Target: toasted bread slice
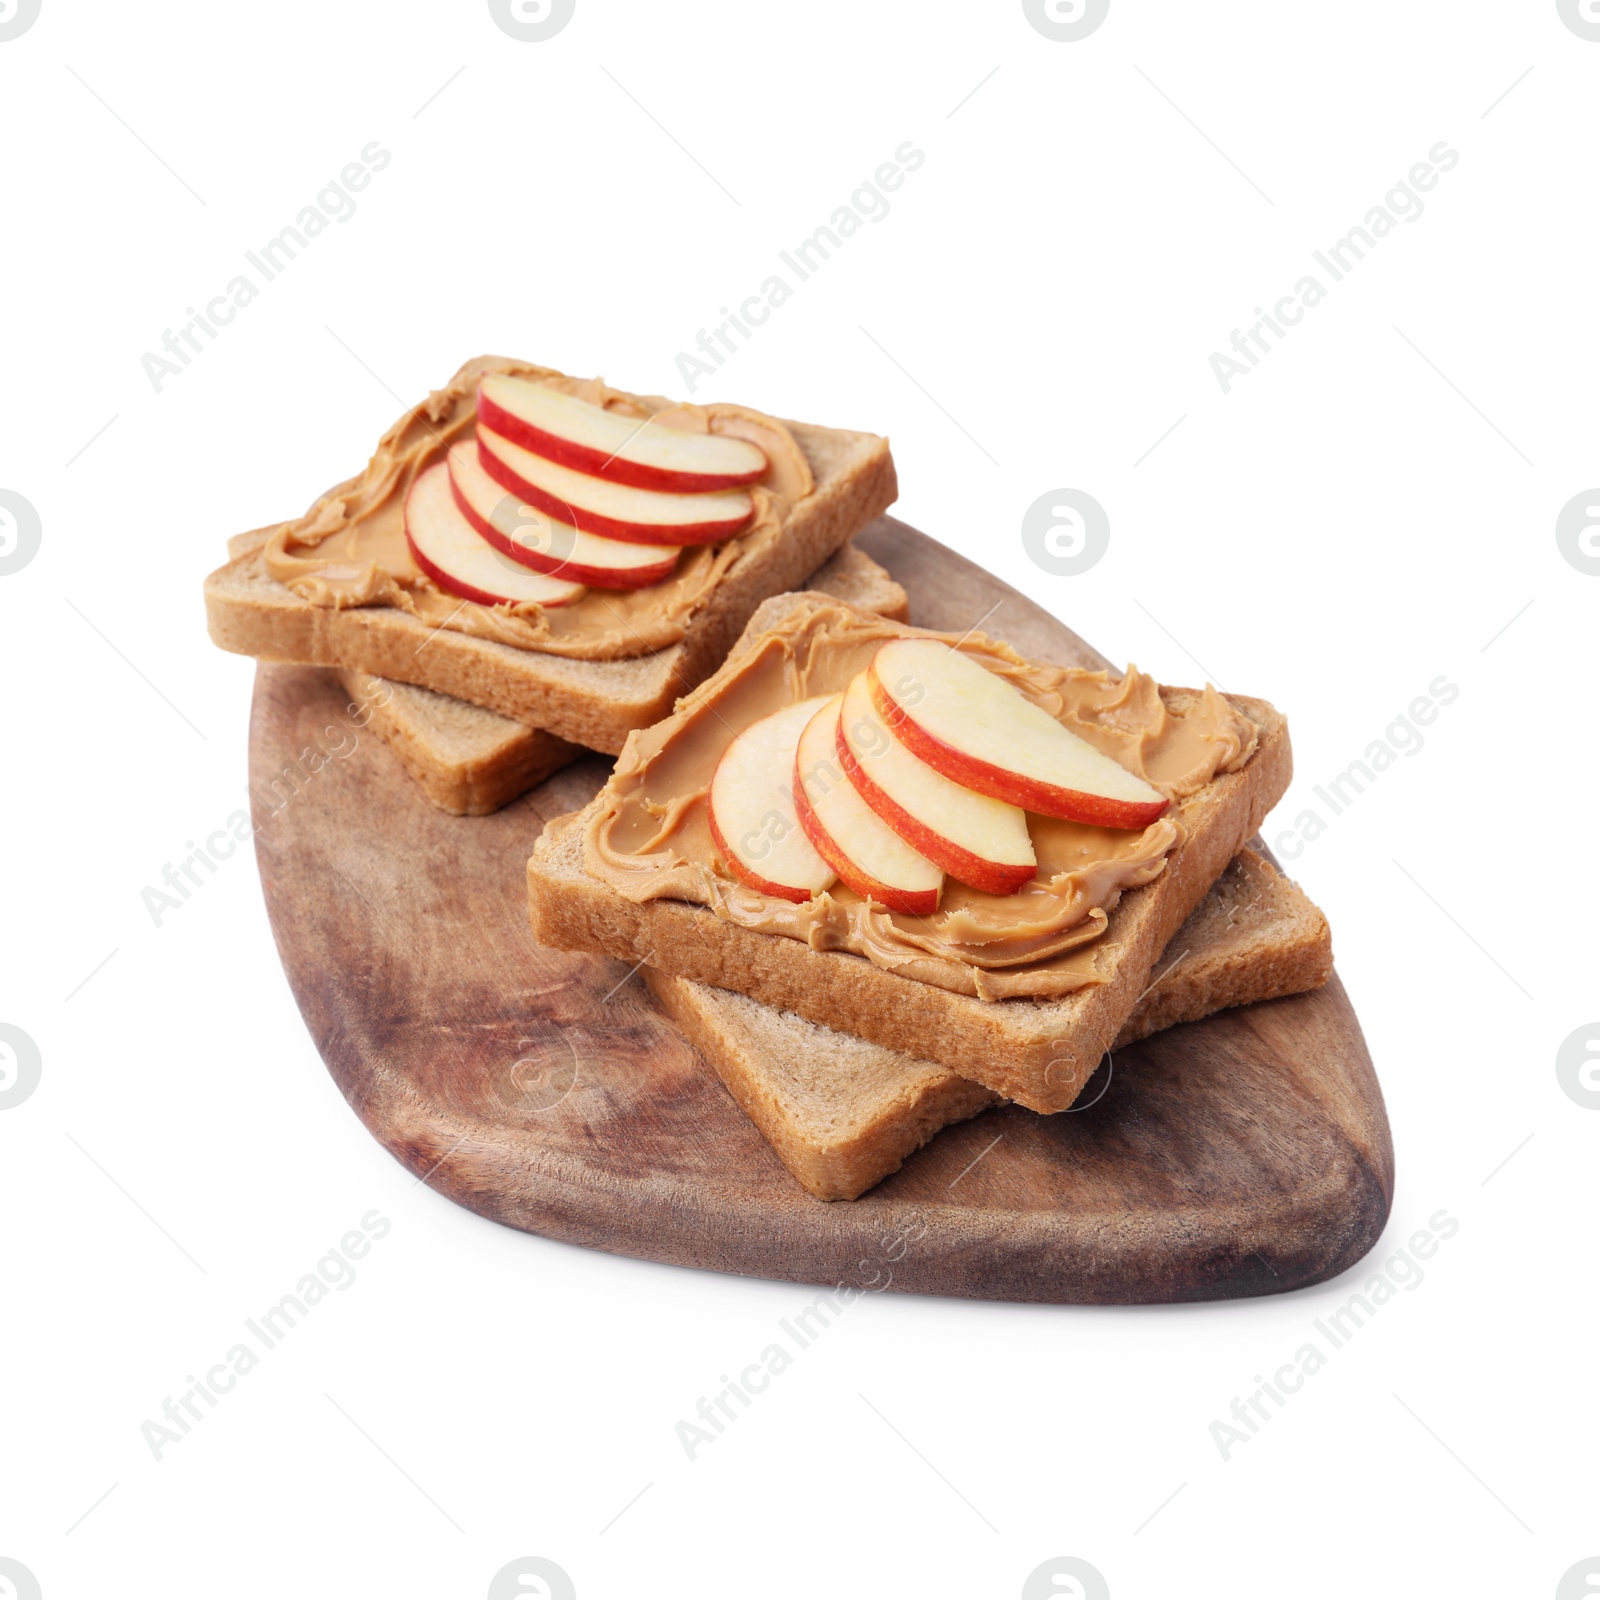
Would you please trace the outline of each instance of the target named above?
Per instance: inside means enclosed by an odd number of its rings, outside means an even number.
[[[1159,954],[1288,787],[1292,766],[1287,721],[1265,701],[1229,695],[1229,703],[1255,726],[1258,747],[1241,770],[1220,775],[1172,808],[1183,837],[1154,881],[1124,893],[1095,949],[1098,983],[1058,998],[981,1000],[890,971],[848,951],[814,949],[802,941],[740,926],[695,903],[665,899],[635,903],[587,872],[584,863],[584,829],[605,795],[587,809],[549,823],[528,863],[530,917],[536,939],[550,947],[598,951],[739,993],[913,1057],[937,1063],[1039,1113],[1069,1107],[1138,1004]],[[778,596],[758,610],[734,653],[734,661],[780,619],[831,603],[821,595]],[[694,707],[714,698],[732,663],[691,697]],[[1197,692],[1164,688],[1168,706],[1181,711]]]
[[[370,708],[370,726],[381,735],[433,805],[457,815],[484,815],[500,809],[582,753],[581,747],[486,709],[424,688],[385,680],[349,667],[338,673],[351,698]],[[906,592],[881,566],[850,543],[813,573],[808,586],[862,608],[904,621],[908,605]]]
[[[645,977],[660,1003],[707,1060],[795,1178],[822,1200],[855,1199],[887,1176],[946,1125],[972,1116],[1000,1100],[992,1091],[960,1075],[726,990],[646,969]],[[1300,889],[1248,847],[1239,853],[1164,951],[1152,982],[1115,1042],[1114,1050],[1176,1023],[1199,1020],[1215,1011],[1320,987],[1332,974],[1331,938],[1325,917]]]
[[[616,754],[630,731],[665,717],[676,699],[717,667],[759,603],[794,587],[893,503],[898,490],[888,441],[878,435],[786,422],[811,467],[816,489],[792,508],[777,541],[740,554],[690,619],[684,638],[665,649],[630,659],[600,661],[543,653],[428,625],[394,606],[317,607],[301,599],[267,572],[260,533],[238,538],[232,560],[207,577],[205,593],[209,632],[221,648],[266,660],[345,668],[426,688],[478,705],[576,744]]]

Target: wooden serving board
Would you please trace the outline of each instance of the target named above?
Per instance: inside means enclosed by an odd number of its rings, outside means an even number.
[[[308,777],[317,752],[350,749],[345,694],[321,671],[265,666],[258,673],[250,734],[258,855],[269,914],[286,972],[313,1038],[344,1095],[374,1136],[406,1167],[459,1204],[512,1227],[619,1254],[761,1277],[994,1299],[1115,1304],[1229,1298],[1281,1292],[1335,1276],[1378,1240],[1393,1196],[1393,1154],[1382,1098],[1354,1013],[1337,979],[1315,994],[1253,1005],[1172,1030],[1118,1053],[1108,1086],[1097,1076],[1080,1099],[1092,1108],[1046,1118],[1006,1106],[944,1131],[897,1174],[854,1203],[821,1203],[797,1186],[703,1061],[620,961],[538,948],[525,915],[524,862],[545,820],[585,804],[610,770],[609,758],[587,757],[497,816],[458,819],[432,808],[373,734]],[[1103,658],[1020,594],[926,536],[885,518],[859,540],[910,591],[914,623],[961,632],[978,624],[1042,661],[1099,666]],[[277,787],[273,780],[299,760],[301,777]]]

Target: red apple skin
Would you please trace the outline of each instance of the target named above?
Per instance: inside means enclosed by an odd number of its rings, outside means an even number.
[[[499,484],[546,514],[598,536],[638,543],[670,544],[676,546],[720,543],[743,531],[752,520],[753,514],[731,521],[666,527],[618,521],[570,506],[559,498],[528,483],[479,442],[479,461],[486,473]]]
[[[1012,895],[1034,879],[1037,867],[1027,864],[1009,865],[991,862],[975,855],[937,833],[902,808],[870,778],[849,747],[842,718],[836,730],[836,751],[846,776],[866,804],[907,843],[957,881],[972,888],[999,896]]]
[[[766,466],[741,475],[705,474],[672,471],[605,455],[594,448],[555,436],[510,413],[480,391],[476,414],[484,426],[528,450],[558,464],[618,484],[666,492],[708,492],[742,486],[759,481],[766,473]]]
[[[706,808],[708,825],[714,843],[733,875],[747,886],[759,892],[795,903],[806,903],[813,897],[810,891],[778,884],[763,878],[741,860],[728,844],[719,826],[708,795]]]
[[[876,673],[875,667],[868,667],[874,707],[907,749],[945,776],[973,790],[1010,803],[1035,813],[1089,825],[1128,830],[1143,830],[1170,809],[1170,800],[1144,803],[1120,800],[1062,788],[993,766],[951,746],[931,735],[897,704]]]
[[[677,554],[657,565],[620,572],[613,569],[593,567],[532,551],[510,539],[475,512],[452,480],[452,497],[465,518],[485,541],[510,559],[534,571],[590,586],[618,590],[642,588],[660,582],[671,575],[676,566]]]
[[[440,589],[461,599],[485,606],[496,606],[511,603],[504,597],[491,594],[446,573],[424,555],[413,540],[407,528],[406,539],[411,557],[421,571]],[[538,602],[546,609],[553,609],[572,602],[563,600]]]
[[[939,889],[918,892],[898,890],[878,882],[863,872],[828,834],[805,794],[797,759],[793,782],[797,817],[812,846],[846,886],[890,911],[919,916],[929,916],[937,910]]]

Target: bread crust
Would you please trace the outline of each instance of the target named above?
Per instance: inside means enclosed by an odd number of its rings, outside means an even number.
[[[512,721],[486,709],[413,685],[393,682],[353,669],[336,669],[336,675],[352,700],[368,707],[369,723],[431,803],[450,814],[479,816],[493,813],[584,753],[583,748],[543,730]]]

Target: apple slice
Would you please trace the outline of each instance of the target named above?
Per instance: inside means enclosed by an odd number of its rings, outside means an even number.
[[[869,668],[874,704],[899,740],[918,757],[954,782],[1037,813],[1092,825],[1126,829],[1146,828],[1169,808],[1166,797],[1063,726],[1003,678],[963,652],[934,639],[901,638],[880,647]]]
[[[481,425],[476,430],[482,466],[491,478],[541,511],[597,536],[635,542],[676,545],[718,543],[742,531],[752,518],[754,506],[748,490],[738,488],[707,493],[677,494],[611,483],[548,460]]]
[[[545,385],[503,375],[488,375],[480,383],[476,413],[483,426],[547,460],[614,483],[667,492],[701,492],[731,488],[759,480],[769,468],[765,454],[752,442],[716,434],[687,432],[608,410]]]
[[[797,816],[817,852],[849,888],[892,911],[924,916],[936,911],[943,882],[943,870],[908,844],[870,808],[844,774],[837,750],[836,733],[841,695],[831,696],[814,712],[800,735],[794,763],[794,793]]]
[[[862,671],[847,686],[840,709],[836,737],[841,766],[861,797],[901,838],[959,882],[993,895],[1012,895],[1035,877],[1036,859],[1024,812],[1016,806],[977,792],[942,775],[895,738],[874,705],[868,675]]]
[[[483,471],[475,441],[466,438],[453,445],[447,455],[452,489],[457,505],[481,537],[508,558],[531,569],[588,585],[613,589],[634,589],[656,583],[671,575],[679,553],[678,547],[623,542],[586,533],[523,504]]]
[[[552,608],[571,603],[584,594],[584,586],[549,576],[508,561],[482,539],[454,500],[447,462],[439,461],[422,472],[412,483],[404,504],[404,527],[409,550],[418,567],[440,588],[465,600],[484,605],[533,603]]]
[[[816,697],[777,711],[744,729],[725,750],[714,772],[706,803],[711,835],[735,876],[748,886],[768,894],[803,903],[832,884],[836,874],[816,850],[797,820],[792,777],[800,734],[828,697]]]

